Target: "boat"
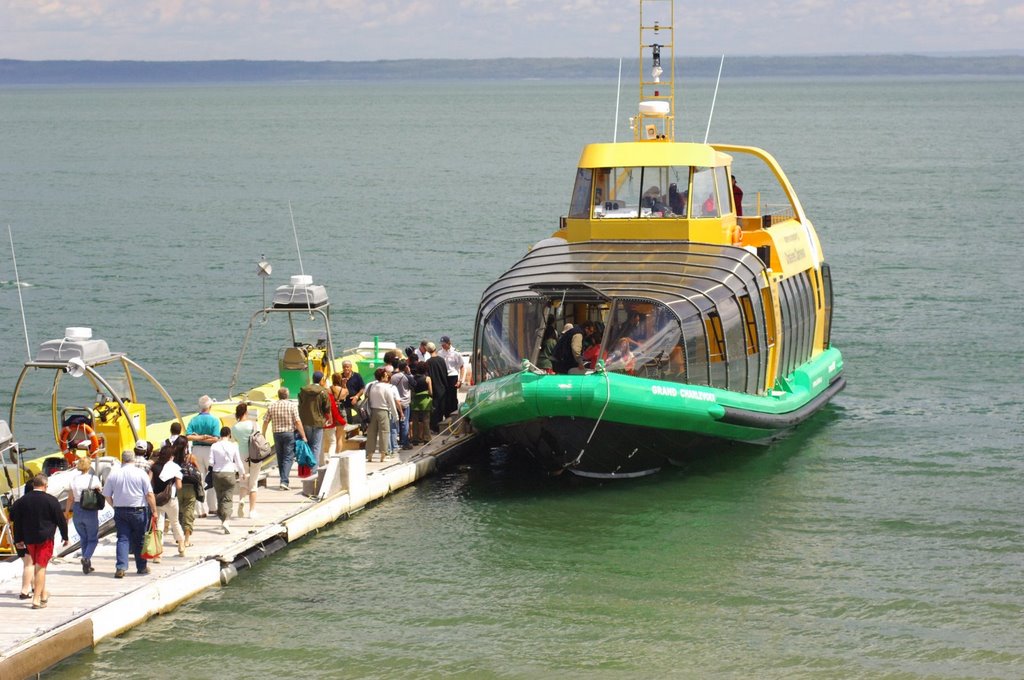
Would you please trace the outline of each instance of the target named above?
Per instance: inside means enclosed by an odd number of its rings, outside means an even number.
[[[296,399],[301,388],[311,383],[313,374],[318,371],[329,377],[334,372],[340,372],[345,361],[353,362],[353,370],[359,373],[367,383],[374,379],[374,371],[384,364],[388,351],[398,351],[396,343],[381,341],[378,336],[353,348],[343,350],[339,357],[334,349],[330,317],[330,300],[325,287],[315,283],[310,275],[291,275],[289,283],[276,287],[270,305],[266,304],[252,314],[227,391],[227,400],[215,403],[212,412],[227,424],[234,424],[234,405],[245,399],[252,405],[263,406],[275,399],[278,389],[283,386],[288,389],[292,399]],[[290,341],[279,348],[277,362],[278,378],[242,393],[234,393],[243,365],[243,361],[255,329],[264,325],[274,316],[284,317],[288,323]],[[314,328],[302,327],[301,321],[316,322]],[[266,262],[260,262],[261,272],[266,270]],[[256,410],[249,413],[255,419],[260,413]]]
[[[595,478],[635,478],[718,451],[728,442],[771,443],[823,408],[845,385],[842,354],[831,343],[833,292],[831,273],[816,232],[783,169],[770,153],[753,146],[675,141],[675,16],[674,1],[640,0],[640,93],[638,109],[630,118],[632,140],[587,144],[580,157],[567,213],[557,228],[483,291],[475,319],[472,385],[461,413],[487,439],[531,458],[549,473],[569,472]],[[571,336],[592,333],[588,362],[574,356],[575,368],[548,368],[553,343],[564,359],[568,342],[557,335],[565,328]],[[735,172],[748,184],[746,212]]]
[[[154,376],[124,353],[111,351],[106,340],[94,338],[92,329],[87,327],[67,327],[63,337],[42,342],[35,355],[24,363],[12,393],[10,409],[7,421],[0,421],[0,448],[4,455],[0,489],[8,505],[23,493],[25,484],[33,475],[43,472],[49,476],[48,492],[63,502],[69,489],[71,478],[78,473],[72,468],[77,457],[88,456],[94,460],[94,468],[101,480],[105,480],[112,469],[120,466],[120,452],[133,449],[136,441],[147,438],[148,409],[137,388],[140,379],[149,383],[165,401],[175,420],[181,422],[181,416],[174,401]],[[26,460],[23,453],[34,449],[20,447],[13,439],[19,403],[28,377],[38,371],[53,374],[49,397],[52,432],[57,451]],[[106,505],[99,514],[101,536],[113,528],[113,509]],[[73,523],[69,523],[69,546],[58,550],[57,555],[69,554],[78,549],[79,543]],[[0,554],[11,554],[10,546],[2,545]],[[76,382],[63,390],[65,377]]]

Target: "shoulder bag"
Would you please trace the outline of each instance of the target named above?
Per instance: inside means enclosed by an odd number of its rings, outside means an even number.
[[[90,487],[82,491],[80,498],[80,505],[82,509],[99,511],[105,507],[105,498],[100,490],[90,486]],[[90,477],[90,485],[95,476],[95,472],[91,472]]]

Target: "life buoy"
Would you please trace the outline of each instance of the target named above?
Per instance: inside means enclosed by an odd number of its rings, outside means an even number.
[[[741,227],[738,225],[733,225],[732,230],[731,237],[731,241],[733,245],[739,244],[742,240],[743,235]]]
[[[65,426],[60,432],[58,441],[61,451],[68,453],[74,453],[68,449],[68,444],[71,437],[81,434],[86,436],[76,441],[84,441],[86,437],[90,443],[89,451],[91,455],[96,452],[100,446],[100,439],[91,426],[83,424]]]

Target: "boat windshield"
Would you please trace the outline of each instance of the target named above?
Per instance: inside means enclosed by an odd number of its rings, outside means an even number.
[[[609,307],[606,301],[549,300],[546,296],[526,299],[509,301],[495,308],[481,325],[477,341],[479,365],[474,368],[476,374],[485,380],[521,371],[524,358],[539,370],[552,370],[552,351],[565,326],[581,324],[585,321],[594,321],[598,332],[593,336],[595,340],[589,358],[591,362],[597,356]]]
[[[691,167],[687,166],[672,167],[639,167],[601,168],[591,171],[582,169],[578,171],[569,217],[587,217],[582,202],[582,196],[589,196],[591,185],[593,192],[593,217],[610,219],[621,218],[657,218],[686,216],[686,195]]]
[[[686,368],[680,323],[678,317],[663,305],[645,301],[617,300],[612,307],[603,344],[603,353],[608,371],[667,380],[685,381]]]

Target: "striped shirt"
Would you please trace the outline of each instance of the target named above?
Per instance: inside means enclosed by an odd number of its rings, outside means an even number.
[[[269,419],[272,424],[273,432],[293,432],[296,428],[295,422],[299,419],[297,404],[289,400],[278,400],[268,405],[266,414],[264,418],[264,423]]]

